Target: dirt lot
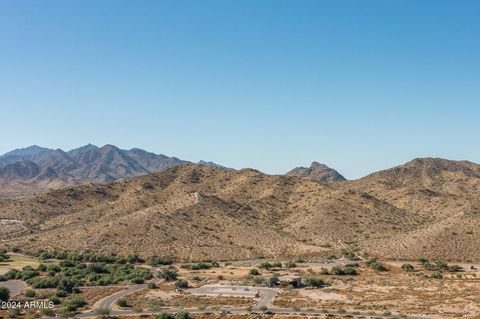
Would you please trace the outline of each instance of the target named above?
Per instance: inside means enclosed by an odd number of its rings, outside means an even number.
[[[24,267],[27,266],[37,267],[39,264],[38,260],[35,258],[17,254],[10,254],[10,260],[7,262],[1,262],[0,265],[0,275],[1,275],[7,272],[11,269],[15,269],[20,270]]]
[[[344,277],[322,276],[329,283],[328,287],[321,289],[298,289],[282,292],[273,303],[277,306],[286,307],[322,307],[334,309],[344,309],[382,312],[386,311],[411,314],[421,314],[437,316],[444,318],[480,318],[480,277],[475,273],[463,273],[455,274],[445,273],[444,279],[432,279],[424,277],[433,273],[426,271],[407,273],[397,268],[390,267],[390,271],[382,272],[376,272],[361,268],[359,276]]]
[[[134,308],[150,309],[158,307],[171,307],[176,308],[187,307],[228,306],[239,306],[241,307],[252,306],[256,303],[252,298],[240,297],[230,297],[196,296],[187,294],[183,294],[155,289],[147,289],[130,295],[126,297],[128,305]]]

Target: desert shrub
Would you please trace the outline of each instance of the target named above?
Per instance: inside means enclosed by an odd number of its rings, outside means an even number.
[[[216,262],[214,261],[212,262],[202,262],[185,264],[181,266],[182,268],[194,270],[209,269],[214,267],[218,267],[220,265]]]
[[[0,287],[0,301],[8,301],[10,296],[10,291],[7,287],[1,286]]]
[[[387,269],[384,264],[383,264],[379,262],[375,262],[370,265],[371,268],[377,271],[386,271]]]
[[[122,307],[128,307],[128,304],[126,299],[125,298],[121,298],[116,301],[117,306],[124,308]]]
[[[329,273],[328,269],[327,269],[323,267],[322,267],[320,271],[320,275],[329,275]]]
[[[355,253],[352,250],[348,249],[342,249],[341,253],[344,258],[351,259],[355,259],[356,257]]]
[[[374,258],[366,261],[366,265],[371,268],[377,271],[386,271],[387,269],[383,263],[376,261],[378,260]]]
[[[20,273],[21,272],[15,269],[11,269],[2,276],[2,277],[4,280],[8,280],[17,279],[17,275],[18,277]],[[19,280],[19,277],[18,278]]]
[[[179,312],[175,315],[175,319],[189,319],[191,318],[189,313],[185,311],[181,311]]]
[[[268,270],[272,268],[276,268],[274,264],[267,262],[262,262],[258,267],[258,268],[263,269],[264,269]],[[280,266],[281,268],[281,263]]]
[[[414,266],[410,264],[406,263],[407,264],[402,264],[401,269],[403,269],[405,271],[410,272],[414,270]]]
[[[175,287],[180,288],[188,288],[188,282],[186,280],[182,279],[178,279],[175,283]]]
[[[49,298],[49,302],[50,300],[53,304],[57,305],[61,303],[61,301],[60,297],[56,296],[53,296]]]
[[[293,268],[295,268],[297,266],[295,262],[293,261],[288,261],[284,263],[284,268],[288,269]]]
[[[1,250],[0,248],[0,262],[5,262],[9,260],[10,258],[7,254],[7,250],[2,248]]]
[[[70,313],[74,312],[79,308],[84,306],[87,304],[83,298],[79,296],[75,296],[64,300],[59,306],[59,311],[63,313]]]
[[[353,267],[345,266],[343,269],[344,274],[347,275],[356,275],[358,274],[357,270]]]
[[[336,275],[341,275],[339,276],[346,275],[357,275],[358,273],[354,267],[347,267],[333,266],[331,272],[329,273]]]
[[[325,281],[319,278],[311,277],[309,278],[305,278],[303,281],[304,285],[308,287],[311,287],[320,288],[325,286]]]
[[[164,312],[160,313],[157,317],[156,315],[156,319],[174,319],[174,316],[171,314]]]
[[[95,310],[96,314],[102,317],[105,317],[110,315],[110,309],[106,308],[99,308]]]
[[[54,316],[54,312],[53,309],[47,308],[44,308],[40,309],[40,312],[41,316],[46,317],[50,317]]]
[[[147,264],[151,266],[169,265],[172,264],[172,260],[167,258],[164,258],[156,256],[150,256],[146,261]]]
[[[451,272],[462,272],[463,270],[463,268],[461,266],[457,265],[452,265],[448,267],[448,271]]]
[[[439,270],[447,270],[448,268],[448,264],[446,262],[442,261],[436,261],[435,264],[436,269]]]
[[[437,279],[443,279],[443,275],[442,273],[437,271],[437,272],[432,273],[430,277],[430,278]]]
[[[167,281],[172,281],[177,279],[177,271],[173,268],[164,268],[159,274],[160,278],[161,278]]]
[[[20,316],[20,310],[16,308],[11,308],[9,309],[8,309],[7,313],[7,317],[10,318],[16,318]]]
[[[251,269],[249,272],[249,275],[256,276],[260,275],[260,271],[259,273],[258,269],[254,268],[255,269]]]
[[[36,294],[35,290],[31,289],[27,289],[24,294],[25,294],[25,297],[30,298],[32,298],[36,296]]]
[[[155,283],[154,283],[148,283],[147,288],[152,289],[158,288],[157,287]]]

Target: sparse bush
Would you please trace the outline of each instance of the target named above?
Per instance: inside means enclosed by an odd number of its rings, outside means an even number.
[[[147,288],[152,289],[156,289],[157,287],[155,283],[148,283]]]
[[[383,263],[376,261],[378,260],[374,258],[372,259],[368,259],[370,260],[366,261],[366,265],[371,268],[377,271],[386,271],[387,269]]]
[[[96,313],[96,314],[102,317],[108,317],[110,314],[110,309],[106,308],[99,308],[95,311]]]
[[[401,269],[405,270],[403,271],[409,272],[414,271],[414,266],[410,264],[406,263],[407,264],[402,264]]]
[[[174,319],[174,316],[171,314],[164,312],[160,313],[157,317],[156,315],[156,319]]]
[[[47,308],[42,308],[40,311],[41,316],[48,317],[54,316],[54,312],[53,309]]]
[[[8,301],[10,296],[10,291],[7,287],[1,286],[0,287],[0,301]]]
[[[311,278],[305,278],[303,281],[305,286],[310,287],[320,288],[325,286],[325,281],[321,279],[313,277],[309,277]]]
[[[175,315],[175,319],[189,319],[191,318],[189,313],[185,311],[181,311],[179,312]]]
[[[258,269],[254,268],[255,269],[251,269],[249,272],[249,275],[256,276],[260,275],[260,271],[259,273]]]
[[[155,266],[165,265],[169,265],[172,264],[172,260],[167,258],[164,258],[156,256],[150,256],[146,261],[147,264],[154,267]]]
[[[357,275],[358,273],[355,268],[351,267],[346,267],[334,266],[333,268],[332,266],[331,274],[343,276],[344,275]]]
[[[264,269],[268,270],[273,267],[273,265],[268,262],[265,262],[261,263],[258,267],[258,268],[263,269]]]
[[[443,277],[444,277],[442,273],[437,271],[437,272],[432,273],[430,277],[430,278],[437,279],[443,279]]]
[[[284,268],[288,269],[295,268],[297,266],[295,262],[293,261],[288,261],[284,263]]]
[[[320,273],[320,275],[329,275],[329,273],[328,269],[322,267]]]
[[[172,281],[177,279],[177,271],[173,268],[164,268],[159,275],[160,277],[161,278],[167,281]]]
[[[25,297],[30,298],[36,297],[35,296],[36,294],[35,290],[31,289],[27,289],[24,294],[25,294]]]
[[[20,313],[20,310],[16,308],[12,308],[8,309],[7,313],[7,317],[10,318],[15,318],[19,317]]]
[[[205,262],[193,263],[185,264],[180,267],[193,270],[209,269],[215,267],[219,267],[219,265],[217,262],[213,261],[211,262]]]
[[[188,288],[188,282],[186,280],[182,279],[178,279],[175,283],[175,287],[180,288]]]
[[[356,256],[354,252],[352,250],[348,249],[342,249],[341,253],[343,257],[348,259],[352,259],[352,260],[356,258]]]
[[[117,306],[122,307],[120,308],[129,307],[127,300],[125,298],[121,298],[116,301]]]
[[[10,260],[10,258],[7,254],[7,250],[5,249],[0,249],[0,262],[5,262]]]
[[[463,270],[463,268],[461,266],[457,265],[451,265],[453,266],[449,266],[448,269],[449,272],[462,272]]]

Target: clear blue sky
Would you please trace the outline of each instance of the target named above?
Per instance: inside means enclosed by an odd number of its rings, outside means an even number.
[[[70,149],[90,142],[99,145],[110,143],[123,148],[137,147],[194,161],[202,159],[237,168],[254,167],[268,173],[280,173],[315,160],[336,168],[348,178],[354,178],[419,157],[431,156],[480,162],[480,1],[339,0],[171,1],[35,1],[1,0],[0,5],[0,154],[15,148],[36,144],[47,147]]]

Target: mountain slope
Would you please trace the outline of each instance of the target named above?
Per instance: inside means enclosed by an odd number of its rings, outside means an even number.
[[[233,171],[197,164],[178,165],[162,172],[125,179],[106,184],[92,184],[53,191],[30,198],[0,201],[0,220],[19,220],[24,227],[0,229],[1,246],[28,248],[82,250],[89,249],[106,253],[115,252],[122,254],[137,252],[144,256],[155,254],[187,260],[256,258],[260,256],[279,257],[337,254],[344,248],[356,249],[363,255],[406,260],[425,258],[457,261],[480,260],[480,189],[479,164],[426,158],[415,160],[400,166],[370,175],[358,180],[339,183],[322,183],[309,178],[289,176],[270,176],[252,169]]]
[[[373,243],[381,254],[393,258],[448,258],[456,260],[480,259],[480,240],[478,234],[480,227],[480,165],[465,161],[452,161],[436,158],[421,158],[409,162],[403,165],[369,175],[359,180],[348,182],[345,186],[352,190],[366,192],[401,209],[408,211],[423,219],[424,227],[402,233],[385,240],[381,244]]]
[[[347,180],[343,176],[336,171],[337,170],[332,169],[325,165],[317,162],[312,162],[310,168],[302,167],[297,167],[286,173],[286,175],[312,179],[323,182],[341,182]]]

